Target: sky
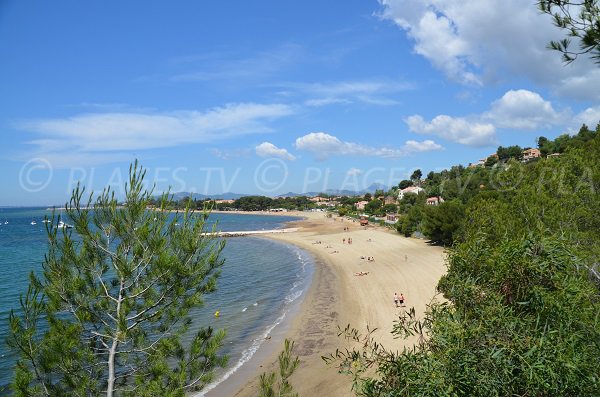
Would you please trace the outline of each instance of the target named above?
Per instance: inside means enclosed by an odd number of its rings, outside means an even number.
[[[566,66],[559,54],[546,48],[549,41],[564,37],[547,16],[539,13],[534,0],[487,0],[185,1],[22,1],[0,0],[0,172],[2,183],[0,206],[64,204],[78,182],[95,193],[108,186],[122,196],[130,163],[136,159],[147,169],[146,185],[159,193],[168,189],[212,195],[227,192],[268,195],[336,189],[360,190],[374,183],[393,186],[419,168],[425,173],[476,161],[494,152],[499,145],[535,146],[536,138],[576,132],[583,122],[594,128],[600,119],[600,67],[584,57]]]

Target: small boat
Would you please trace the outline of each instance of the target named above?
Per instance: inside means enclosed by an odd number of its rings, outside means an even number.
[[[4,223],[4,224],[8,224],[9,223],[6,219]]]
[[[32,225],[36,225],[37,224],[35,220],[33,220],[29,223]]]
[[[57,224],[56,228],[68,229],[73,227],[73,226],[66,223],[65,224],[62,220]]]
[[[45,219],[41,222],[45,223],[49,223],[52,222],[48,219]]]

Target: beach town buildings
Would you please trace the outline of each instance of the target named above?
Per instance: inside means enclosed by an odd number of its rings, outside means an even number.
[[[523,150],[523,156],[522,161],[525,162],[541,157],[541,153],[539,149],[535,148],[531,148]]]
[[[231,199],[220,199],[218,200],[214,200],[215,204],[230,204],[234,203],[235,200]]]
[[[368,201],[363,201],[365,200],[361,201],[360,201],[355,204],[355,208],[358,210],[364,210],[366,205],[370,202]]]
[[[384,198],[384,205],[395,204],[397,203],[397,199],[396,196],[393,196],[389,195]]]
[[[398,195],[398,200],[402,200],[405,194],[411,193],[414,194],[418,194],[424,190],[423,188],[416,186],[410,186],[406,188],[399,190]]]
[[[440,204],[444,202],[444,200],[443,198],[439,196],[434,196],[436,197],[431,197],[426,199],[426,205],[433,205],[435,206]]]
[[[386,214],[385,223],[388,224],[396,224],[399,218],[398,214],[394,213],[388,213]]]

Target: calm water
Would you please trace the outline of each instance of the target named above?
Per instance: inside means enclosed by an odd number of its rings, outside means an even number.
[[[270,240],[250,237],[228,239],[223,255],[226,261],[215,293],[206,296],[205,306],[194,313],[195,325],[227,329],[227,338],[222,352],[230,356],[229,367],[217,373],[217,379],[222,380],[234,372],[254,354],[273,327],[280,323],[293,303],[307,287],[312,273],[312,260],[308,254],[295,247]],[[0,385],[4,385],[12,379],[14,358],[5,343],[8,327],[7,320],[11,309],[18,309],[19,295],[27,290],[29,271],[39,271],[47,248],[47,240],[43,218],[51,213],[43,208],[0,208]],[[218,229],[225,231],[274,229],[284,227],[284,223],[298,218],[283,216],[241,215],[231,214],[212,214],[209,220],[218,222]],[[220,315],[217,319],[213,313],[220,310]],[[30,224],[33,219],[37,225]]]

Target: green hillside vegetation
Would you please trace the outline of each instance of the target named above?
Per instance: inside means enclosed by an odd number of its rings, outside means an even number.
[[[521,163],[523,150],[520,146],[498,147],[497,157],[489,156],[494,161],[486,161],[486,165],[472,168],[459,165],[440,172],[430,172],[422,184],[424,191],[418,195],[408,194],[400,201],[398,208],[403,215],[397,225],[398,232],[408,236],[418,231],[436,243],[451,245],[460,233],[462,226],[466,220],[464,210],[470,203],[481,200],[494,198],[501,201],[509,200],[516,192],[524,188],[527,176],[534,176],[528,182],[533,184],[532,189],[550,180],[563,178],[554,167],[559,166],[560,173],[566,172],[562,155],[571,152],[589,151],[592,146],[591,142],[596,139],[600,131],[600,124],[594,131],[583,125],[574,137],[567,134],[561,135],[553,141],[541,136],[537,141],[543,159],[549,155],[556,154],[538,164],[539,158],[525,163]],[[425,206],[426,197],[440,196],[445,202],[438,206]],[[513,180],[507,176],[517,172],[518,178]]]
[[[553,141],[542,140],[541,146],[560,150],[561,156],[525,163],[510,159],[498,166],[469,169],[458,167],[446,172],[429,174],[425,183],[426,190],[439,189],[447,200],[443,205],[423,208],[416,204],[409,208],[406,219],[420,219],[424,232],[437,241],[454,244],[449,251],[448,272],[439,282],[438,289],[443,297],[430,305],[424,319],[416,319],[413,311],[406,312],[395,324],[394,332],[397,337],[420,335],[418,346],[398,353],[386,350],[355,330],[346,330],[346,336],[362,342],[365,348],[357,351],[340,351],[328,358],[343,371],[354,375],[356,394],[367,396],[600,396],[600,279],[599,272],[600,244],[600,128],[592,132],[585,127],[574,137],[562,136]]]

